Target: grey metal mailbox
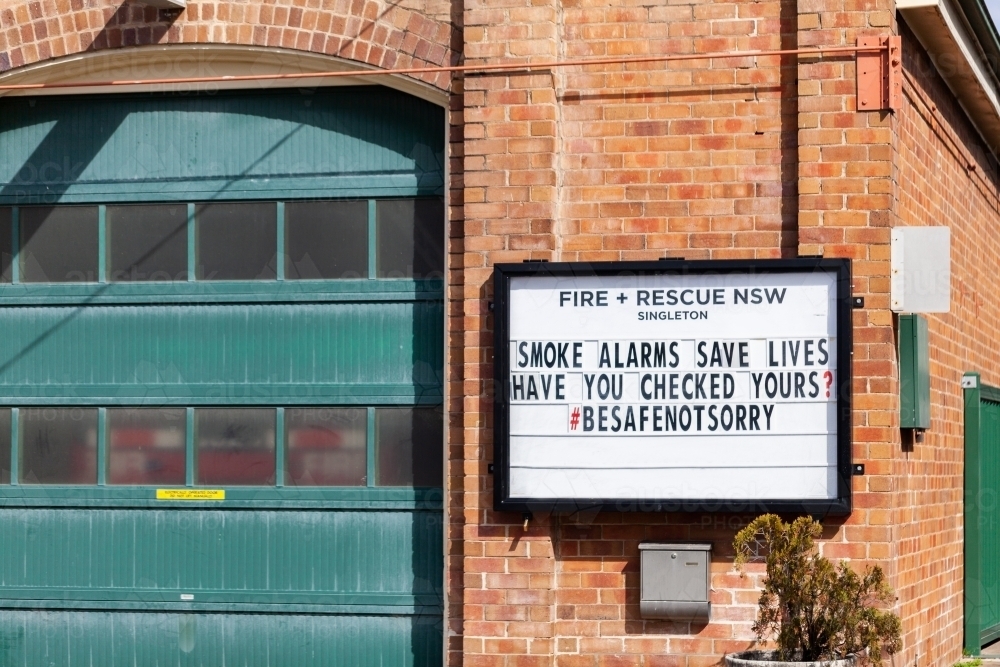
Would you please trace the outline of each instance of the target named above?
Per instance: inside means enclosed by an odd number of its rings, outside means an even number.
[[[709,587],[709,571],[712,544],[708,543],[666,543],[648,542],[639,545],[641,578],[640,613],[643,618],[695,621],[708,621],[710,616]]]

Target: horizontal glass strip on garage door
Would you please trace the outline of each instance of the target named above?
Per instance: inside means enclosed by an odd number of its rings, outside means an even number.
[[[149,204],[0,207],[0,284],[155,283],[241,281],[303,281],[369,279],[441,279],[444,267],[444,205],[441,197],[381,200],[176,203]]]
[[[330,497],[329,490],[355,491],[341,498],[365,499],[364,490],[390,492],[372,497],[418,500],[414,493],[392,495],[391,490],[437,489],[442,486],[443,425],[441,408],[408,406],[378,407],[333,406],[276,408],[227,406],[198,408],[74,407],[37,407],[0,410],[0,493],[21,497],[99,499],[129,498],[168,501],[237,500],[255,496],[260,500],[288,498]],[[156,487],[140,493],[133,487]]]

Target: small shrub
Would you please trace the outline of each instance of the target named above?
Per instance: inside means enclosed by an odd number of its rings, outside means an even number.
[[[836,566],[816,551],[814,541],[822,533],[822,526],[812,518],[801,517],[788,524],[772,513],[758,517],[738,533],[734,541],[736,567],[741,570],[747,562],[758,559],[758,551],[765,551],[766,576],[753,629],[759,642],[774,637],[778,659],[810,661],[839,659],[852,654],[881,667],[883,651],[893,655],[901,648],[900,621],[896,614],[876,608],[892,603],[894,597],[881,568],[869,566],[861,576],[843,563]]]

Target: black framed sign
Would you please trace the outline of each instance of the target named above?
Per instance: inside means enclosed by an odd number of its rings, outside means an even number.
[[[495,269],[495,509],[521,511],[643,511],[791,512],[821,515],[851,512],[851,273],[848,259],[794,259],[782,260],[496,264]]]

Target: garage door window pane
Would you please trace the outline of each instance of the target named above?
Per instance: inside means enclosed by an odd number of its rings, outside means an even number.
[[[11,413],[10,409],[4,409],[0,411],[0,484],[10,484],[11,455]]]
[[[285,207],[286,251],[287,255],[285,270],[286,279],[347,279],[367,278],[368,248],[368,238],[367,201],[342,202],[341,201],[288,203]]]
[[[292,486],[364,486],[366,482],[366,448],[367,410],[354,408],[309,408],[286,408],[285,417],[287,450],[285,484]]]
[[[12,251],[12,224],[13,212],[11,208],[0,207],[0,282],[9,283],[12,278],[12,273],[11,269],[13,252]]]
[[[108,273],[110,281],[187,281],[187,206],[182,204],[167,205],[144,205],[108,206],[106,212],[108,236]]]
[[[442,277],[444,267],[444,208],[442,199],[403,199],[378,201],[376,209],[377,263],[377,275],[381,278],[419,278]]]
[[[200,204],[196,209],[197,245],[196,276],[197,280],[276,280],[277,221],[276,216],[276,204],[272,202],[260,203]]]
[[[181,485],[185,484],[185,433],[186,415],[184,409],[133,409],[121,408],[107,410],[108,446],[108,459],[107,478],[109,484],[134,485],[152,484]]]
[[[19,470],[19,481],[24,484],[96,484],[97,479],[96,452],[97,430],[97,409],[63,408],[27,409],[19,410],[19,427],[21,455]]]
[[[409,408],[376,408],[376,447],[377,467],[376,484],[381,486],[442,487],[443,422],[441,408]]]
[[[197,482],[204,485],[273,485],[275,480],[275,413],[274,409],[207,408],[195,410],[195,444],[197,448]]]
[[[98,266],[98,208],[94,206],[67,206],[63,207],[26,207],[20,209],[20,274],[22,282],[97,282]]]

